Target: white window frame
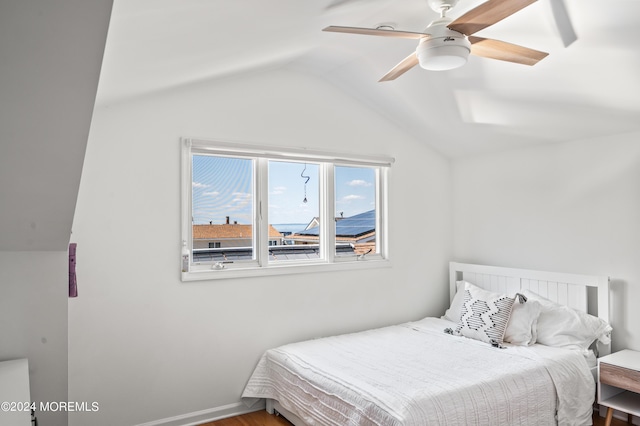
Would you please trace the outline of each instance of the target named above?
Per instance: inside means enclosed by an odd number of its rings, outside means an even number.
[[[182,138],[182,161],[181,234],[180,249],[187,247],[191,260],[192,236],[192,157],[195,153],[239,157],[255,160],[253,177],[254,207],[254,223],[253,244],[256,260],[252,262],[239,262],[232,264],[193,264],[190,259],[188,270],[181,273],[181,281],[187,281],[301,273],[380,267],[390,267],[388,236],[388,188],[389,170],[395,159],[385,156],[353,155],[303,149],[258,146],[246,144]],[[269,261],[268,212],[268,160],[315,162],[320,164],[320,246],[321,252],[320,259],[304,260]],[[335,256],[335,222],[329,223],[329,219],[335,216],[334,166],[367,166],[376,168],[376,253],[363,256]]]

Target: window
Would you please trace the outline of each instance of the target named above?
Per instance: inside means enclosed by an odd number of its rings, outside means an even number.
[[[368,261],[367,267],[388,264],[387,235],[387,209],[386,194],[388,170],[393,161],[390,157],[349,156],[330,153],[280,148],[271,150],[261,147],[187,139],[183,141],[183,212],[182,241],[188,256],[188,269],[182,273],[183,280],[207,279],[243,276],[364,267],[364,261]]]
[[[354,254],[364,256],[378,253],[378,248],[376,242],[376,231],[379,227],[376,222],[378,216],[376,211],[377,207],[376,194],[377,169],[369,167],[335,166],[335,204],[338,212],[335,225],[336,243],[335,256],[346,256]]]
[[[269,261],[275,263],[282,261],[299,260],[321,259],[318,235],[309,236],[305,234],[306,230],[317,225],[320,214],[320,171],[321,167],[320,163],[281,161],[268,161],[269,198],[268,211],[269,223],[281,234],[284,242],[283,246],[270,250]]]

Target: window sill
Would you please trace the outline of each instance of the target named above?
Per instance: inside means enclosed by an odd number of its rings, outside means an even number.
[[[186,272],[181,272],[181,278],[182,282],[239,278],[260,277],[283,275],[312,273],[383,268],[389,268],[393,266],[390,260],[360,260],[358,261],[296,265],[271,265],[267,267],[251,267],[239,269],[205,270]]]

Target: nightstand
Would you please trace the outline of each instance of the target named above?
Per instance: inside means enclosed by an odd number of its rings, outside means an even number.
[[[623,350],[598,359],[598,403],[607,407],[606,426],[610,426],[613,410],[619,410],[633,416],[640,416],[640,352],[629,350]]]

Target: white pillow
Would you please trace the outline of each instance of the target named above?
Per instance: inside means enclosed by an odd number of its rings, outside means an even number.
[[[528,290],[524,290],[522,293],[529,299],[539,301],[542,307],[537,326],[537,342],[549,346],[586,351],[596,339],[606,344],[610,343],[611,326],[605,321],[599,318],[563,305],[554,302]]]
[[[523,303],[514,303],[510,319],[505,332],[504,341],[515,345],[524,346],[530,346],[537,342],[537,324],[541,309],[541,304],[535,300],[531,300]]]
[[[465,291],[465,281],[457,281],[456,283],[457,289],[449,309],[446,310],[442,318],[456,323],[460,321],[460,317],[464,300]]]
[[[503,294],[499,294],[484,290],[465,281],[465,296],[458,327],[455,329],[455,334],[482,341],[493,344],[502,344],[505,332],[511,313],[514,302],[514,299]]]

